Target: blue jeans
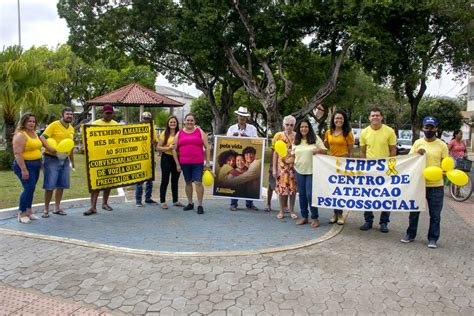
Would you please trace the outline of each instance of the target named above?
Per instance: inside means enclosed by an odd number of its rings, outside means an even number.
[[[153,181],[151,180],[145,182],[146,184],[145,197],[145,201],[147,201],[151,199],[153,186]],[[143,188],[143,183],[140,183],[136,185],[136,200],[137,202],[141,202],[142,198]]]
[[[231,207],[238,207],[238,199],[231,199]],[[253,201],[251,200],[246,200],[245,203],[246,203],[246,207],[249,208],[253,207]]]
[[[295,170],[296,181],[297,183],[297,187],[299,195],[299,203],[301,215],[302,217],[307,219],[309,214],[308,209],[308,205],[311,211],[311,219],[318,219],[319,215],[318,212],[318,208],[311,206],[312,194],[312,174],[306,175],[300,174]]]
[[[426,187],[426,198],[427,200],[430,218],[429,230],[428,231],[428,241],[438,241],[440,234],[440,225],[442,206],[443,208],[444,191],[443,186],[439,187]],[[409,226],[406,233],[411,239],[416,237],[419,218],[420,212],[410,212],[409,219]]]
[[[384,223],[387,224],[391,221],[389,220],[390,214],[390,212],[384,212],[386,211],[382,212],[381,212],[379,225],[380,224]],[[373,223],[374,217],[374,213],[370,211],[365,211],[364,214],[365,221],[368,222]]]
[[[45,154],[43,157],[44,163],[43,167],[44,169],[44,180],[43,187],[45,190],[64,189],[69,189],[70,185],[70,167],[69,158],[62,160],[58,159],[57,157]]]
[[[42,164],[41,159],[36,160],[26,160],[24,161],[30,177],[26,180],[22,179],[21,170],[15,160],[13,166],[14,172],[21,182],[23,187],[23,191],[20,196],[19,205],[19,211],[24,212],[32,207],[32,203],[36,185],[39,178],[40,169]]]

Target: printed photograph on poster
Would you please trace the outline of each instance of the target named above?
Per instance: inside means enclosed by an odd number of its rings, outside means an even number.
[[[265,138],[259,138],[235,137],[223,136],[216,136],[214,150],[214,172],[216,176],[213,188],[213,196],[226,197],[238,199],[255,200],[261,200],[261,194],[264,166]]]

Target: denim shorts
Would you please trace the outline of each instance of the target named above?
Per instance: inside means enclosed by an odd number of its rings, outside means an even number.
[[[44,176],[44,180],[43,189],[47,190],[62,189],[69,189],[70,185],[70,167],[69,158],[61,160],[53,156],[47,155],[45,154],[43,158]]]
[[[202,177],[204,168],[204,164],[181,164],[181,167],[185,181],[188,182],[202,182]]]

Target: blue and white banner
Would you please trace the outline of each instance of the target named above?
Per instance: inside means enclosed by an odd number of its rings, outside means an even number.
[[[358,211],[372,211],[376,212],[387,211],[397,212],[416,211],[426,211],[425,186],[425,180],[423,174],[425,166],[425,157],[417,154],[375,159],[365,159],[327,156],[323,155],[315,155],[313,159],[313,196],[312,205],[317,207]]]

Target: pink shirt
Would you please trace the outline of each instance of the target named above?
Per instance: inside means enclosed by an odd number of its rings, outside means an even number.
[[[204,159],[203,142],[200,129],[196,128],[194,132],[190,133],[187,133],[183,130],[179,131],[178,141],[179,161],[180,164],[204,164]]]
[[[465,145],[464,141],[460,140],[462,141],[459,143],[454,139],[453,138],[450,142],[451,149],[450,151],[451,155],[455,158],[462,158],[464,157],[465,149],[466,148]]]

